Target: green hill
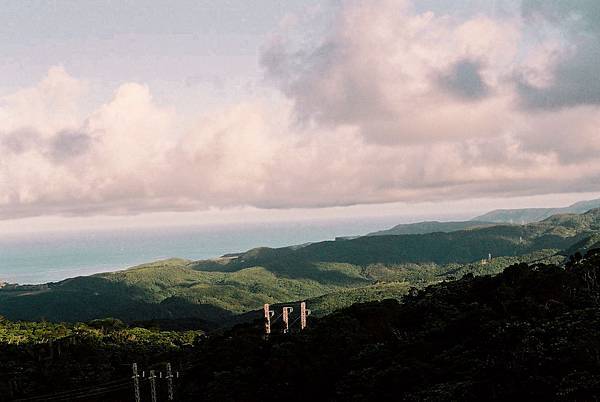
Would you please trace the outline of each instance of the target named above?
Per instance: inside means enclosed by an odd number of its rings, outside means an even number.
[[[600,268],[600,249],[573,259],[564,266],[516,263],[495,276],[466,275],[458,281],[446,281],[418,290],[403,282],[380,283],[361,288],[341,290],[309,300],[313,314],[305,331],[301,332],[295,323],[290,334],[282,335],[280,321],[275,317],[271,336],[264,338],[260,316],[229,329],[206,333],[199,331],[162,331],[152,328],[130,327],[115,319],[94,320],[86,324],[67,324],[0,321],[0,388],[4,399],[49,400],[131,401],[132,397],[131,362],[137,362],[141,373],[152,369],[164,373],[166,361],[179,373],[174,382],[176,401],[281,401],[326,400],[331,401],[394,400],[593,400],[599,391],[600,364],[597,360],[600,288],[597,279]],[[158,400],[167,400],[166,382],[160,374],[157,383]],[[141,375],[142,400],[150,400],[148,377]],[[296,321],[296,309],[291,318]]]
[[[562,251],[561,254],[567,257],[573,255],[577,253],[584,254],[590,250],[596,249],[600,249],[600,233],[596,233],[579,242],[567,249]]]
[[[589,236],[600,228],[600,208],[581,215],[558,215],[541,222],[524,225],[499,225],[446,233],[439,232],[416,235],[367,236],[343,241],[328,241],[310,244],[302,248],[287,247],[275,249],[269,248],[257,248],[241,254],[217,266],[209,262],[199,262],[192,264],[197,270],[232,272],[252,266],[261,266],[270,271],[284,276],[309,278],[320,273],[314,270],[316,264],[348,264],[365,268],[372,264],[396,265],[401,264],[430,264],[442,265],[452,263],[467,264],[491,256],[520,256],[544,249],[565,249]]]
[[[515,264],[496,276],[470,277],[429,287],[402,299],[358,304],[320,319],[311,319],[307,330],[289,335],[275,334],[265,340],[259,323],[237,327],[221,336],[211,337],[198,344],[194,351],[195,366],[188,371],[178,392],[183,401],[282,401],[488,401],[530,400],[543,401],[595,401],[600,391],[600,362],[598,355],[600,340],[600,285],[592,279],[600,275],[600,254],[591,255],[565,268],[552,265]]]
[[[235,315],[260,308],[265,303],[279,303],[324,297],[315,301],[322,302],[324,313],[331,311],[329,300],[337,300],[336,308],[345,306],[353,302],[380,298],[382,289],[420,287],[470,273],[478,275],[498,272],[510,264],[522,261],[565,259],[559,251],[571,249],[600,231],[600,208],[581,215],[562,215],[552,217],[542,222],[525,225],[502,225],[476,228],[448,233],[433,233],[417,235],[371,236],[342,241],[330,241],[310,244],[303,247],[261,248],[211,261],[168,260],[143,265],[122,271],[74,278],[38,286],[6,286],[0,290],[0,315],[15,320],[86,321],[96,318],[115,317],[125,321],[172,320],[194,317],[203,319],[207,329],[222,325]],[[385,287],[384,282],[397,284]]]
[[[554,250],[541,250],[530,254],[516,257],[496,257],[484,264],[480,261],[468,264],[459,264],[453,263],[442,266],[438,266],[434,264],[406,264],[395,266],[388,266],[381,264],[370,266],[366,271],[366,275],[375,280],[374,284],[361,287],[339,290],[306,300],[314,317],[320,317],[350,306],[356,303],[389,299],[400,299],[412,290],[429,285],[459,278],[469,274],[474,276],[496,274],[501,272],[507,267],[519,263],[537,263],[562,264],[565,260],[565,253],[558,253]],[[252,321],[261,318],[263,313],[261,309],[242,314],[231,318],[228,322],[232,324]],[[274,309],[279,309],[284,305],[297,305],[299,301],[288,300],[284,303],[274,303]]]
[[[216,272],[202,272],[190,268],[191,262],[183,260],[168,260],[135,267],[124,271],[75,278],[34,288],[30,287],[0,290],[0,315],[16,320],[85,321],[100,317],[115,317],[128,321],[200,317],[216,323],[236,314],[259,307],[263,304],[314,297],[342,288],[366,285],[369,281],[358,276],[351,277],[340,271],[339,276],[344,278],[344,282],[330,279],[336,274],[325,274],[323,280],[282,278],[260,267],[242,269],[232,273]]]

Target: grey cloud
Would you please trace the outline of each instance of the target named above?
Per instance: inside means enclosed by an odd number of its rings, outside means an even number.
[[[440,86],[451,94],[459,98],[466,100],[477,100],[485,97],[491,92],[480,73],[481,63],[470,60],[461,60],[451,66],[450,70],[442,74],[438,78],[438,82]]]
[[[0,136],[0,144],[9,152],[16,154],[21,154],[35,148],[39,147],[40,143],[42,142],[40,134],[35,130],[28,128],[23,128],[1,135]]]
[[[541,17],[549,20],[555,23],[569,23],[568,29],[574,29],[576,33],[582,30],[596,32],[600,31],[600,3],[596,0],[523,0],[522,7],[523,14],[526,18],[535,17]]]
[[[384,94],[383,88],[394,84],[381,79],[378,63],[387,64],[387,60],[360,57],[352,47],[352,43],[347,43],[339,37],[331,37],[309,49],[291,50],[279,43],[265,49],[260,60],[265,71],[267,79],[271,80],[294,104],[295,121],[303,127],[313,121],[324,127],[331,128],[346,124],[358,127],[365,138],[370,141],[382,143],[393,143],[398,141],[400,118],[395,105],[391,104]],[[407,137],[410,130],[405,128],[403,132]]]
[[[531,108],[552,109],[589,104],[600,105],[600,81],[598,77],[600,73],[600,38],[593,38],[579,43],[576,54],[560,63],[554,71],[554,83],[548,87],[539,88],[531,85],[518,76],[516,80],[518,92],[524,104]]]
[[[92,145],[93,140],[88,134],[82,131],[72,131],[66,130],[60,131],[48,138],[44,138],[39,132],[33,129],[26,128],[22,128],[0,135],[0,145],[5,152],[16,155],[20,155],[27,152],[32,151],[39,153],[45,156],[54,163],[60,163],[83,154],[89,151]]]
[[[91,137],[86,133],[73,131],[61,131],[52,138],[49,145],[49,155],[56,161],[61,162],[86,153],[91,148],[92,141]]]
[[[533,20],[540,18],[558,27],[570,43],[575,48],[574,52],[556,65],[553,72],[554,80],[550,87],[538,88],[529,84],[519,76],[515,79],[518,92],[524,105],[534,109],[554,109],[582,105],[600,105],[600,81],[598,77],[600,73],[600,0],[524,0],[523,5],[523,13],[526,18]]]
[[[329,129],[345,126],[355,128],[367,142],[380,144],[421,143],[437,138],[457,138],[482,132],[495,135],[494,114],[480,102],[480,110],[485,110],[489,117],[472,112],[465,118],[460,110],[471,107],[470,102],[491,98],[494,93],[483,78],[481,71],[483,66],[490,67],[491,75],[498,74],[494,62],[480,45],[461,36],[462,22],[441,17],[424,22],[417,16],[398,9],[399,4],[387,1],[359,1],[344,3],[333,24],[333,28],[320,38],[308,37],[303,41],[297,41],[293,34],[277,41],[263,51],[261,61],[266,77],[293,103],[295,116],[299,122],[312,124]],[[508,26],[494,26],[483,18],[464,30],[473,30],[467,37],[487,28],[495,34]],[[430,35],[448,36],[448,43],[465,41],[470,43],[447,52],[444,41],[431,39]],[[446,71],[447,59],[459,61]],[[431,118],[436,112],[441,119]],[[370,18],[356,17],[368,14]]]
[[[300,122],[304,122],[313,119],[325,124],[337,124],[341,122],[353,124],[361,121],[365,118],[371,119],[377,116],[381,118],[381,112],[384,108],[377,82],[373,76],[373,71],[360,70],[353,60],[349,59],[350,53],[346,46],[334,37],[310,49],[290,51],[283,43],[277,43],[266,49],[261,56],[261,63],[269,79],[275,82],[283,93],[294,101],[296,114]],[[334,91],[325,88],[331,88],[328,83],[336,83]]]
[[[288,80],[288,74],[291,70],[289,63],[289,55],[284,45],[280,42],[276,42],[263,50],[260,59],[260,65],[266,70],[268,77],[277,80],[275,81]]]

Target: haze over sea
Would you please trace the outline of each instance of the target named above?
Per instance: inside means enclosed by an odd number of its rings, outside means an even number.
[[[19,234],[0,234],[0,281],[24,284],[33,284],[57,281],[71,277],[118,270],[146,262],[175,257],[195,260],[218,257],[224,254],[244,251],[259,246],[279,247],[333,239],[337,236],[355,236],[390,227],[401,222],[413,222],[424,217],[378,217],[372,218],[301,221],[292,222],[233,224],[202,226],[109,230],[46,232]]]

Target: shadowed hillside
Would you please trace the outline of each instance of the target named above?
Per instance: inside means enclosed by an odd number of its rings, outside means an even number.
[[[275,335],[265,341],[260,326],[238,326],[226,335],[204,339],[195,350],[198,365],[188,373],[180,390],[185,400],[222,401],[301,401],[312,400],[339,401],[504,400],[595,400],[600,391],[600,334],[597,329],[600,324],[600,254],[597,249],[585,258],[573,257],[567,266],[516,264],[494,277],[469,275],[458,281],[441,283],[405,297],[401,304],[396,300],[358,304],[318,320],[313,318],[307,331],[290,335]]]
[[[295,326],[291,334],[282,335],[276,322],[270,338],[264,339],[261,320],[237,326],[230,330],[204,334],[198,331],[160,331],[153,329],[129,328],[115,319],[95,320],[87,324],[15,323],[0,319],[0,391],[7,398],[40,396],[37,400],[71,400],[71,396],[90,401],[127,401],[132,399],[131,363],[136,362],[145,369],[163,370],[167,361],[184,375],[175,381],[177,401],[344,401],[499,400],[593,400],[600,390],[600,333],[600,250],[591,250],[585,258],[578,254],[570,257],[564,266],[540,264],[514,264],[495,276],[474,276],[469,273],[460,280],[440,283],[420,290],[403,285],[383,284],[372,286],[383,301],[357,304],[321,318],[310,316],[308,330],[300,333]],[[330,301],[345,297],[359,302],[361,289],[355,289],[309,301],[309,307],[324,310]],[[158,381],[159,400],[165,400],[166,382]],[[142,377],[143,400],[148,400],[148,380]]]
[[[452,263],[469,263],[485,258],[490,254],[494,256],[518,256],[544,249],[565,249],[586,238],[596,231],[600,229],[600,208],[581,215],[558,215],[541,222],[524,225],[502,225],[475,228],[448,233],[438,232],[418,235],[378,236],[369,236],[343,241],[330,241],[315,243],[299,248],[290,247],[274,249],[268,248],[258,248],[241,254],[216,268],[213,263],[206,266],[202,262],[195,263],[194,268],[201,270],[216,270],[231,272],[251,266],[262,266],[271,271],[283,275],[294,277],[309,277],[316,274],[312,269],[317,263],[328,262],[343,263],[364,266],[376,263],[388,264],[421,263],[447,264]]]

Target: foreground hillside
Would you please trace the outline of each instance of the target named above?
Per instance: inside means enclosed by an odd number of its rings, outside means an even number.
[[[457,281],[440,283],[406,297],[402,303],[394,300],[355,305],[319,320],[312,320],[307,331],[288,335],[275,335],[266,341],[261,335],[260,326],[239,326],[223,336],[207,338],[195,349],[197,364],[186,376],[179,393],[186,401],[289,401],[316,400],[339,401],[457,400],[466,401],[499,400],[595,400],[600,393],[600,280],[600,251],[596,250],[583,259],[575,256],[566,267],[540,264],[515,264],[497,276],[465,277]]]
[[[114,319],[96,320],[87,324],[15,323],[0,319],[0,400],[119,401],[130,401],[133,397],[131,364],[136,362],[143,371],[139,380],[143,400],[149,400],[148,369],[160,372],[156,385],[160,400],[166,400],[167,384],[165,369],[167,362],[182,375],[174,380],[176,401],[294,401],[315,400],[338,401],[456,400],[467,401],[496,400],[594,400],[600,391],[600,332],[600,250],[592,249],[584,259],[577,253],[563,266],[536,263],[512,265],[496,276],[466,274],[459,280],[442,282],[420,290],[390,283],[371,286],[383,301],[357,304],[321,318],[310,316],[308,328],[301,333],[295,324],[290,334],[282,335],[279,314],[274,318],[273,333],[268,339],[264,337],[261,319],[223,331],[160,331],[147,322],[147,328],[129,327]],[[338,298],[328,296],[310,302],[310,306],[326,305],[335,310]],[[361,300],[364,288],[341,291],[348,300]]]
[[[407,289],[412,286],[420,287],[467,274],[493,274],[514,263],[540,261],[560,263],[564,255],[593,246],[595,237],[600,233],[600,209],[579,215],[557,215],[542,222],[525,225],[502,225],[475,228],[448,233],[431,233],[418,235],[370,236],[355,239],[315,243],[301,247],[289,247],[277,249],[262,248],[216,260],[204,261],[170,260],[147,264],[123,271],[75,278],[39,286],[10,286],[0,289],[0,314],[12,320],[88,321],[96,318],[115,317],[131,323],[138,320],[197,318],[203,321],[197,326],[206,330],[222,326],[238,314],[258,309],[265,303],[279,303],[299,300],[314,299],[317,306],[315,314],[324,314],[358,301],[377,300],[390,293],[388,289]]]
[[[132,363],[136,362],[142,369],[164,369],[165,362],[172,363],[173,370],[180,371],[201,331],[161,331],[139,327],[127,328],[121,321],[110,319],[93,321],[87,324],[68,325],[64,324],[21,322],[10,322],[0,318],[0,401],[24,400],[29,401],[96,401],[127,402],[132,400]],[[142,400],[149,400],[148,387],[143,386]],[[161,400],[165,400],[164,390],[161,388]]]

